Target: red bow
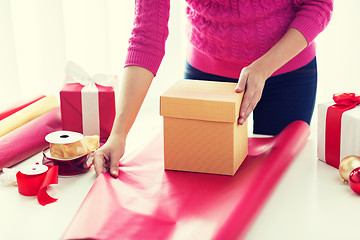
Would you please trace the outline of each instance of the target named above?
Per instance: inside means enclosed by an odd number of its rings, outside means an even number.
[[[346,106],[350,106],[354,107],[359,104],[360,104],[360,95],[355,95],[355,93],[336,93],[338,94],[334,94],[333,97],[334,102],[338,105]]]

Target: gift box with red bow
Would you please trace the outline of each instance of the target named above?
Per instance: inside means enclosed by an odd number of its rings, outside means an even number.
[[[353,93],[344,93],[342,94],[334,94],[333,98],[334,102],[323,103],[318,105],[318,147],[317,151],[319,159],[334,167],[338,168],[342,159],[350,155],[360,155],[360,105],[360,96]]]
[[[67,73],[65,84],[60,93],[60,99],[62,126],[63,130],[78,132],[82,133],[85,135],[99,135],[102,142],[106,141],[110,134],[115,116],[115,93],[117,85],[117,80],[116,76],[97,74],[91,77],[79,66],[75,63],[69,62],[66,67],[66,75]]]

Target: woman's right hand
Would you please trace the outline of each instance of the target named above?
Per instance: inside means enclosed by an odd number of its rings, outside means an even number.
[[[125,140],[117,137],[111,136],[110,137],[106,143],[97,150],[95,152],[93,162],[94,164],[94,168],[97,176],[104,172],[109,172],[112,177],[117,178],[119,173],[119,164],[120,160],[124,154],[125,150]]]
[[[121,89],[119,96],[116,112],[116,116],[113,125],[110,136],[106,143],[95,152],[94,159],[93,161],[95,170],[97,176],[104,172],[109,172],[111,176],[117,178],[119,171],[119,162],[125,151],[125,144],[127,135],[136,118],[154,76],[152,72],[140,66],[128,66],[124,69]]]

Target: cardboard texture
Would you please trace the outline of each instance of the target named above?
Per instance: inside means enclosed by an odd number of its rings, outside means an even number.
[[[338,168],[341,160],[348,156],[353,155],[360,156],[360,106],[356,106],[355,108],[348,110],[342,113],[341,120],[341,125],[337,126],[333,126],[333,130],[336,131],[340,130],[339,149],[327,149],[326,144],[326,135],[331,133],[326,132],[326,124],[327,112],[330,106],[334,105],[334,102],[326,102],[318,105],[318,137],[317,154],[319,159],[329,164],[334,167]],[[335,159],[332,162],[329,158]]]
[[[60,93],[60,100],[61,110],[62,126],[63,130],[78,132],[85,134],[88,134],[83,131],[83,121],[82,102],[81,97],[83,85],[76,83],[69,83],[64,85],[64,86]],[[94,111],[99,111],[99,126],[93,126],[99,128],[100,136],[100,140],[105,140],[109,137],[112,127],[115,116],[115,95],[113,87],[102,86],[95,84],[98,89],[99,109],[94,109]]]
[[[160,97],[160,113],[163,117],[164,125],[164,169],[228,175],[234,175],[241,164],[247,155],[248,150],[247,122],[242,125],[237,124],[240,106],[243,94],[233,92],[237,84],[229,83],[209,81],[191,80],[179,80]]]

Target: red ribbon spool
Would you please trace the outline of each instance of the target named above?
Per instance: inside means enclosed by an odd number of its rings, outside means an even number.
[[[57,201],[57,199],[51,197],[46,193],[47,187],[51,184],[58,184],[58,174],[57,167],[55,166],[36,165],[24,169],[18,172],[16,175],[18,187],[18,190],[21,195],[28,196],[37,196],[38,202],[43,206],[53,202]]]
[[[79,174],[84,173],[88,171],[92,165],[91,157],[91,153],[72,159],[58,159],[50,157],[50,150],[51,149],[47,148],[43,150],[43,164],[45,164],[51,166],[57,166],[59,175],[68,176],[76,175]]]

